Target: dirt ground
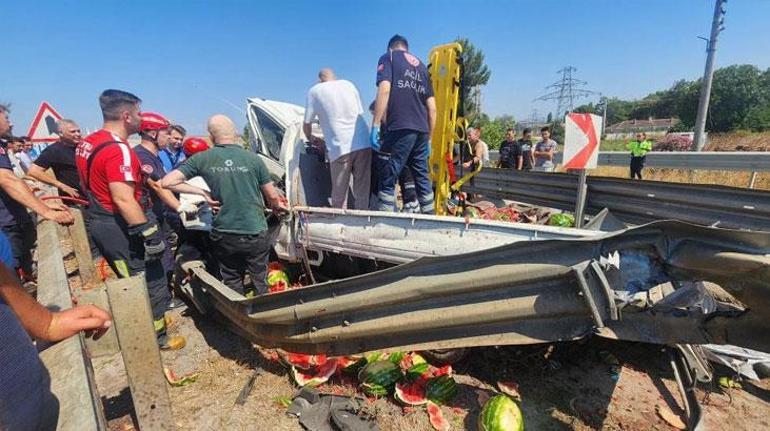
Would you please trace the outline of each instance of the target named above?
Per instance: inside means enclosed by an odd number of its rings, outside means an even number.
[[[660,346],[595,339],[584,342],[534,346],[472,349],[467,357],[455,367],[460,391],[452,405],[442,407],[444,415],[455,430],[475,429],[481,402],[492,394],[497,381],[513,382],[518,385],[526,427],[532,430],[662,430],[675,429],[659,417],[655,408],[664,408],[681,415],[680,398],[665,353]],[[261,349],[228,331],[219,323],[185,309],[173,313],[172,332],[187,336],[187,345],[183,350],[162,353],[164,365],[181,375],[195,370],[200,373],[198,381],[182,387],[169,387],[174,413],[173,421],[179,430],[301,430],[296,419],[287,416],[278,398],[292,396],[297,390],[286,371],[281,365],[267,358],[269,351]],[[707,429],[753,430],[770,428],[770,379],[759,382],[743,382],[743,389],[722,390],[716,386],[698,389],[698,399],[702,401]],[[111,431],[137,429],[120,354],[110,357],[93,359],[98,389],[102,398]],[[420,408],[403,408],[391,399],[371,400],[381,430],[431,430],[427,414]],[[319,388],[322,392],[354,394],[355,383],[336,375],[331,381]],[[236,407],[234,401],[257,366],[262,370],[245,405]],[[613,373],[612,355],[622,364]],[[720,369],[717,373],[723,375],[728,371]]]

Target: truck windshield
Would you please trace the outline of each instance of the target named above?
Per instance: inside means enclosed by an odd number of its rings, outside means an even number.
[[[257,120],[262,140],[261,151],[270,157],[276,160],[280,160],[280,152],[285,130],[283,128],[256,106],[252,106],[252,108],[254,115]]]

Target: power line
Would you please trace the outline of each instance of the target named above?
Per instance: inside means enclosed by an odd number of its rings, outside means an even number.
[[[533,100],[536,101],[550,101],[557,100],[556,118],[559,118],[565,112],[573,112],[576,100],[593,95],[598,93],[580,87],[586,86],[587,82],[577,79],[572,74],[578,70],[572,66],[567,66],[556,72],[562,75],[560,80],[546,87],[548,93]]]

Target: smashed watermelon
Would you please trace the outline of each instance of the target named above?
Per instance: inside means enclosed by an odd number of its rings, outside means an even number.
[[[427,410],[429,417],[430,422],[434,429],[438,431],[447,431],[450,429],[450,425],[448,421],[444,418],[441,410],[439,406],[434,403],[429,401],[427,404]]]
[[[294,367],[300,369],[306,370],[323,365],[329,361],[326,354],[312,355],[288,352],[279,349],[277,352],[278,356],[283,364],[288,367]]]
[[[291,367],[291,372],[293,380],[301,387],[308,386],[317,386],[326,382],[336,372],[337,366],[337,360],[329,360],[322,365],[309,369],[300,369],[296,367]]]
[[[400,368],[395,364],[387,360],[381,360],[369,364],[360,370],[358,377],[360,385],[365,393],[372,396],[386,396],[392,387],[402,378],[402,374]]]
[[[428,379],[420,377],[413,381],[404,381],[400,382],[395,385],[394,396],[397,400],[404,404],[414,406],[427,404],[428,400],[425,394],[425,389]]]
[[[455,380],[448,374],[437,376],[428,380],[425,386],[425,397],[436,404],[447,404],[457,395],[458,389]]]

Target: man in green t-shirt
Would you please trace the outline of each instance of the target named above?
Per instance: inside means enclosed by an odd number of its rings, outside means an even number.
[[[636,133],[636,140],[629,142],[626,146],[631,153],[630,170],[630,178],[642,180],[642,171],[647,152],[652,151],[652,143],[646,139],[646,133]]]
[[[266,274],[271,245],[269,241],[265,216],[265,200],[276,214],[287,210],[286,200],[275,188],[265,165],[257,155],[242,148],[233,121],[219,113],[208,120],[208,130],[214,147],[209,150],[196,154],[183,162],[178,168],[165,176],[162,181],[163,187],[182,193],[193,193],[208,197],[205,191],[184,183],[188,179],[198,176],[202,177],[211,190],[210,198],[221,203],[213,221],[210,236],[213,256],[217,259],[223,284],[244,295],[244,275],[248,272],[258,293],[267,293]]]

